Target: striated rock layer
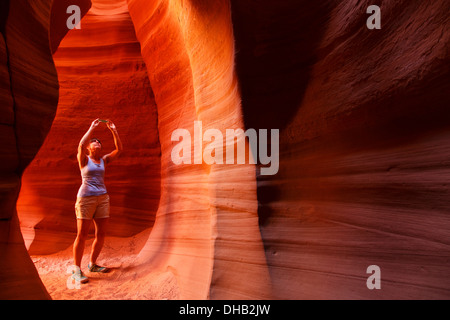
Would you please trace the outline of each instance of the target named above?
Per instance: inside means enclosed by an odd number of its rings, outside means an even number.
[[[318,299],[449,299],[449,188],[450,143],[449,107],[449,2],[441,0],[432,3],[390,0],[381,2],[382,30],[366,29],[368,1],[312,1],[164,0],[96,0],[82,22],[82,30],[60,31],[64,20],[52,13],[50,3],[31,6],[26,0],[12,1],[8,21],[2,15],[2,34],[6,40],[0,50],[1,112],[2,159],[0,208],[1,212],[1,296],[9,298],[38,298],[49,297],[30,261],[20,234],[15,208],[23,169],[35,158],[23,175],[21,196],[17,207],[30,253],[52,253],[68,247],[74,236],[73,202],[80,179],[75,157],[77,143],[94,117],[113,118],[124,142],[125,152],[107,171],[107,183],[113,203],[111,234],[124,238],[139,233],[147,237],[131,267],[137,285],[151,274],[167,274],[181,299]],[[170,153],[178,141],[170,141],[174,129],[185,128],[194,134],[194,121],[201,121],[203,130],[243,128],[280,129],[279,172],[273,176],[260,176],[260,165],[214,164],[173,164]],[[381,290],[368,290],[366,283],[370,264],[381,268]],[[106,149],[113,148],[108,131],[97,131]],[[57,112],[58,80],[61,89]],[[17,13],[25,7],[26,18]],[[36,30],[32,39],[26,31]],[[14,260],[16,269],[7,268]],[[79,5],[88,8],[86,0]]]
[[[382,1],[382,30],[368,30],[366,26],[368,1],[329,1],[312,4],[308,1],[285,1],[274,4],[269,1],[232,1],[237,51],[237,68],[242,89],[243,111],[246,125],[251,127],[280,128],[280,171],[275,177],[258,177],[258,195],[261,230],[275,296],[282,299],[334,299],[339,298],[400,299],[449,298],[450,281],[446,275],[450,272],[449,203],[450,153],[449,94],[449,3],[443,0],[430,3],[403,1]],[[377,264],[381,270],[381,290],[367,290],[367,268]]]

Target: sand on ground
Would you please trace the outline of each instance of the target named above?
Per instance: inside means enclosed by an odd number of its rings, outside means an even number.
[[[111,268],[109,273],[89,273],[87,266],[93,239],[87,240],[81,268],[84,273],[89,279],[88,283],[77,285],[72,281],[70,272],[73,266],[72,246],[55,254],[47,255],[35,255],[31,256],[40,276],[52,299],[59,300],[170,300],[179,299],[179,290],[176,278],[170,270],[153,270],[135,264],[137,255],[147,239],[149,232],[145,231],[130,238],[121,238],[107,237],[103,248],[97,262],[100,265]]]

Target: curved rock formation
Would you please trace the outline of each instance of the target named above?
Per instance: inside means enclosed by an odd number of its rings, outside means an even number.
[[[25,248],[20,232],[15,206],[20,189],[22,172],[36,154],[50,128],[58,100],[58,81],[49,46],[49,24],[51,8],[51,2],[37,2],[32,6],[26,1],[3,1],[1,7],[1,25],[2,37],[0,37],[1,73],[1,122],[0,126],[2,141],[1,159],[0,210],[0,266],[1,272],[0,297],[5,298],[40,299],[49,297]]]
[[[1,274],[0,293],[5,298],[48,298],[20,237],[15,207],[22,177],[22,190],[17,207],[30,254],[60,252],[74,240],[73,202],[80,179],[75,157],[77,143],[94,117],[106,117],[115,120],[127,151],[108,169],[107,182],[113,201],[112,235],[124,238],[138,235],[142,247],[128,270],[140,291],[151,274],[170,274],[170,282],[177,286],[177,298],[192,299],[316,299],[445,299],[449,297],[449,192],[448,185],[450,148],[449,99],[449,4],[442,0],[427,3],[389,0],[381,3],[382,30],[368,30],[366,24],[368,3],[359,1],[239,1],[95,0],[82,22],[82,29],[65,32],[52,26],[62,26],[61,16],[50,14],[51,5],[31,6],[26,0],[12,1],[8,21],[2,17],[2,33],[7,40],[0,50],[1,113],[2,159],[0,207],[1,211]],[[201,121],[203,129],[280,129],[279,172],[273,176],[260,175],[261,164],[174,164],[170,156],[177,141],[171,141],[173,130],[181,128],[194,132],[194,121]],[[381,290],[368,290],[366,283],[370,264],[381,267]],[[98,131],[105,148],[111,148],[108,132]],[[18,271],[8,268],[11,261],[20,261]],[[26,7],[27,23],[17,12]],[[25,30],[37,29],[33,39]],[[85,1],[79,1],[85,11],[90,5]],[[15,289],[26,283],[26,293]],[[223,150],[236,142],[228,140]],[[57,110],[58,80],[60,97]]]
[[[172,267],[176,272],[183,298],[203,299],[208,298],[271,298],[270,282],[258,226],[255,175],[253,165],[175,165],[171,160],[171,153],[175,143],[171,141],[172,132],[178,128],[185,128],[194,134],[194,121],[202,121],[203,131],[213,128],[225,133],[226,129],[243,128],[237,79],[233,68],[234,46],[230,7],[227,1],[201,1],[189,2],[147,1],[135,0],[129,2],[130,13],[136,28],[137,37],[142,45],[142,53],[146,63],[158,110],[161,153],[162,194],[156,222],[148,241],[140,254],[140,263],[160,267]],[[242,286],[243,277],[248,279],[248,285]]]

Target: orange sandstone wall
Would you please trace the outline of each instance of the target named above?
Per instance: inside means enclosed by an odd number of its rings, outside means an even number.
[[[161,146],[161,200],[153,230],[140,255],[140,261],[144,268],[160,268],[172,270],[176,276],[181,289],[181,298],[197,299],[248,298],[271,298],[270,281],[258,225],[256,194],[255,169],[252,165],[205,165],[185,164],[177,166],[171,162],[171,151],[176,142],[171,141],[172,130],[184,128],[190,131],[193,139],[194,121],[202,121],[203,131],[212,128],[218,129],[225,134],[225,128],[243,128],[242,116],[236,75],[234,71],[234,43],[230,7],[227,1],[147,1],[133,0],[128,2],[130,12],[142,50],[142,56],[146,62],[151,85],[155,93],[155,100],[158,107],[158,117]]]

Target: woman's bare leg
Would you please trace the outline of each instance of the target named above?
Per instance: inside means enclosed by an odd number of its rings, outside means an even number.
[[[81,268],[81,263],[84,251],[85,245],[86,240],[88,236],[90,224],[91,224],[91,220],[89,219],[77,219],[77,236],[74,242],[73,249],[74,264],[80,268]]]
[[[96,263],[96,261],[100,253],[104,243],[109,218],[97,218],[99,219],[94,219],[95,229],[95,239],[93,243],[91,252],[90,261],[91,265]]]

